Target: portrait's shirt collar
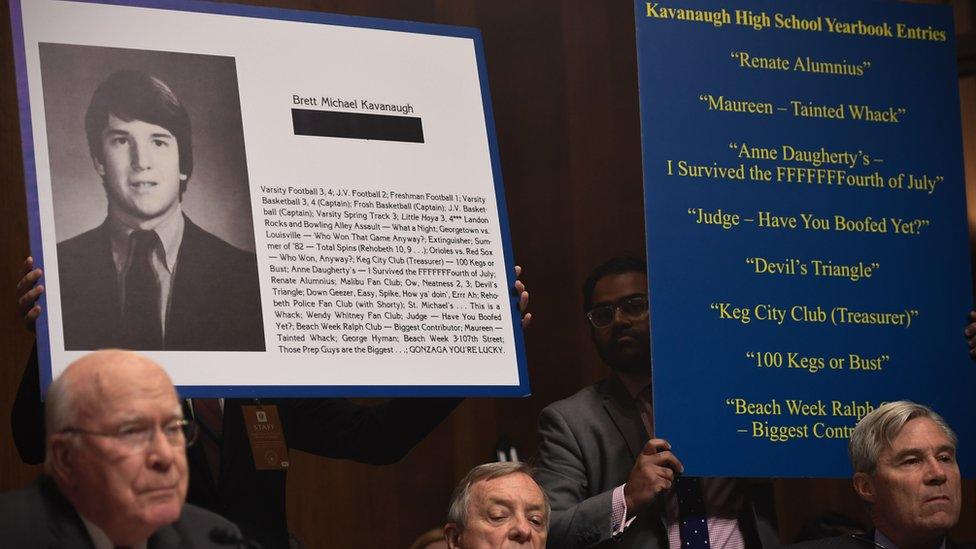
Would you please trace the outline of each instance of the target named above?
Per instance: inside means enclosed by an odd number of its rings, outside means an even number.
[[[84,517],[79,514],[88,533],[91,539],[94,549],[115,549],[116,545],[112,542],[104,531]],[[147,539],[133,546],[132,549],[147,549]]]
[[[178,207],[166,215],[154,229],[162,243],[162,252],[161,263],[171,275],[174,271],[185,228],[185,221],[182,213],[182,209]],[[125,268],[128,262],[130,250],[129,237],[135,229],[109,214],[108,223],[113,258],[117,272],[121,273]]]
[[[175,208],[152,229],[158,235],[161,246],[156,246],[150,259],[151,267],[159,283],[159,311],[163,337],[165,338],[169,307],[172,295],[172,285],[175,278],[179,253],[184,234],[185,220],[181,208]],[[132,227],[110,213],[107,221],[114,265],[116,269],[120,303],[124,311],[126,291],[126,275],[133,260],[130,256],[134,247],[129,237],[137,227]]]

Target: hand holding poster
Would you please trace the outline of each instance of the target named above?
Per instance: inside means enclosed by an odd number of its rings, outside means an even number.
[[[677,448],[688,473],[709,476],[850,476],[845,443],[858,419],[885,401],[912,399],[938,410],[964,441],[976,439],[968,405],[976,375],[960,336],[971,302],[953,26],[949,8],[891,3],[829,1],[806,2],[685,0],[678,2],[636,2],[651,310],[653,319],[655,433]],[[724,449],[723,459],[714,459],[716,447]]]
[[[510,296],[514,275],[480,36],[477,30],[225,5],[168,2],[137,7],[82,2],[12,2],[18,76],[34,256],[45,270],[47,292],[38,332],[44,387],[68,362],[92,349],[119,346],[145,351],[165,366],[185,395],[527,395],[519,313]]]

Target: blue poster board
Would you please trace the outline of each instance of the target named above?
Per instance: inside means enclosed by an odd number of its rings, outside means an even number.
[[[976,370],[961,334],[972,302],[953,23],[951,8],[865,1],[684,0],[669,2],[636,2],[646,221],[652,322],[655,435],[668,440],[690,474],[707,476],[802,477],[850,477],[845,443],[858,419],[881,403],[905,398],[933,407],[956,429],[963,447],[976,439],[976,427],[969,404],[976,384]],[[960,452],[963,473],[972,473],[972,451]]]

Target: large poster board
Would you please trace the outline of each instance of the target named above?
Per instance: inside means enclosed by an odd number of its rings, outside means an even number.
[[[849,477],[845,443],[858,419],[882,402],[908,398],[939,410],[967,444],[976,439],[970,404],[976,373],[961,335],[972,302],[953,24],[950,8],[887,2],[736,0],[683,0],[667,2],[636,2],[652,332],[655,434],[669,440],[691,475]],[[964,473],[973,471],[966,451],[960,456]]]
[[[509,290],[514,283],[512,254],[481,37],[476,29],[197,2],[91,2],[11,1],[33,255],[45,272],[44,313],[37,326],[43,388],[73,359],[99,347],[137,348],[163,364],[185,396],[356,395],[527,395],[528,387],[519,314]]]

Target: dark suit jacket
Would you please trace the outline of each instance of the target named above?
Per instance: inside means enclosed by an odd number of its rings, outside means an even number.
[[[67,500],[62,496],[53,480],[42,475],[32,486],[20,491],[0,495],[0,540],[5,547],[49,549],[91,549],[93,545],[87,530],[78,514]],[[224,538],[239,538],[240,533],[232,523],[211,512],[186,504],[183,508],[180,518],[176,523],[160,528],[148,541],[148,549],[211,548],[226,548],[238,546],[233,543],[217,543],[210,540],[211,531],[218,530],[224,532]]]
[[[322,456],[379,465],[398,461],[460,403],[461,399],[395,399],[378,406],[362,406],[345,399],[314,398],[262,399],[261,404],[276,404],[289,447]],[[225,399],[220,482],[215,484],[201,444],[188,448],[190,473],[189,502],[218,513],[239,525],[245,537],[257,541],[267,549],[287,548],[286,495],[286,472],[277,470],[259,471],[255,469],[241,406],[254,403],[254,399]],[[22,459],[27,463],[41,463],[44,458],[44,432],[43,405],[39,399],[39,375],[35,348],[26,368],[11,414],[13,437]]]
[[[260,351],[265,349],[259,286],[255,254],[238,249],[200,228],[184,216],[185,227],[172,286],[163,347],[168,350],[223,351]],[[66,350],[91,350],[121,346],[121,303],[107,222],[94,229],[58,244],[58,259],[65,346]]]
[[[816,540],[813,540],[792,544],[782,546],[782,549],[878,549],[874,543],[874,531],[864,534],[839,536]],[[947,537],[945,540],[945,549],[971,549],[972,546],[958,543],[953,541]]]
[[[654,548],[669,549],[662,500],[646,507],[617,541],[611,541],[612,490],[625,482],[641,450],[649,439],[638,410],[621,382],[614,376],[544,408],[539,423],[540,441],[537,480],[546,490],[551,500],[553,513],[550,524],[549,541],[553,548],[576,548],[600,546]],[[757,516],[750,492],[752,488],[740,482],[740,491],[745,491],[746,499],[739,522],[748,549],[777,547],[778,541],[768,519]]]

